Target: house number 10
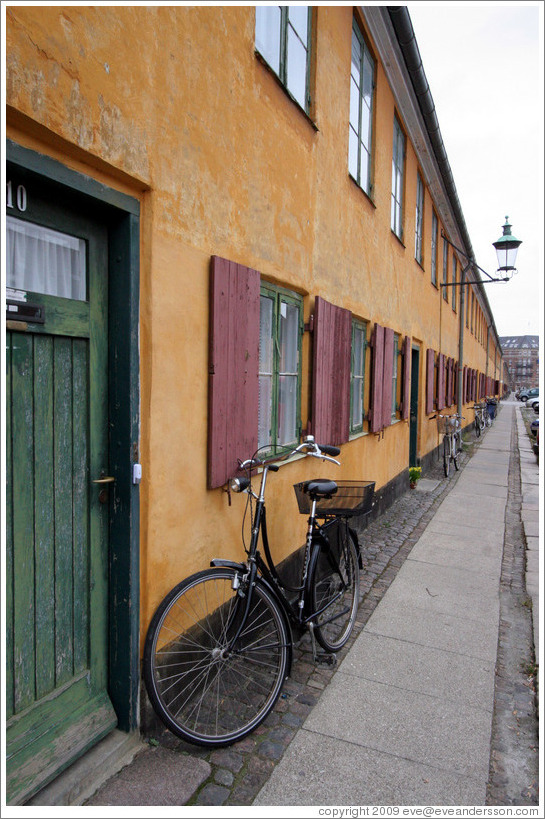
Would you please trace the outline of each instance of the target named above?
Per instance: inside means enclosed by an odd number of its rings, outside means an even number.
[[[12,208],[16,207],[21,213],[27,210],[27,195],[26,188],[22,185],[18,185],[15,191],[10,179],[7,183],[7,192],[6,203],[8,208]]]

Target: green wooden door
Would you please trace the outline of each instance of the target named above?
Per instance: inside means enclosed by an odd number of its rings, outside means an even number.
[[[6,559],[6,647],[7,785],[9,804],[21,804],[115,726],[117,719],[107,693],[108,577],[108,484],[93,483],[108,473],[107,369],[107,228],[37,192],[26,193],[14,202],[8,199],[7,236],[6,428],[7,432]]]

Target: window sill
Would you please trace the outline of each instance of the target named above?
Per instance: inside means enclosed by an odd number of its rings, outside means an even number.
[[[350,181],[364,197],[368,204],[372,206],[376,211],[376,205],[370,194],[366,192],[363,188],[352,175],[349,171],[348,176]]]
[[[404,243],[402,238],[401,238],[396,234],[394,230],[391,229],[391,234],[403,248],[404,249],[406,249],[406,247]]]
[[[308,112],[304,109],[298,101],[292,94],[273,68],[269,64],[259,51],[254,50],[254,53],[257,59],[273,78],[277,84],[285,94],[303,115],[307,121],[316,132],[318,132],[319,128]]]
[[[363,430],[361,431],[352,433],[351,432],[349,438],[349,442],[360,439],[366,437],[370,434],[367,431]]]

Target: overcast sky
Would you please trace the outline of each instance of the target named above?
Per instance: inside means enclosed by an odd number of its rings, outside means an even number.
[[[427,79],[435,105],[440,128],[477,263],[489,273],[494,274],[497,268],[497,258],[492,243],[499,238],[507,214],[514,235],[522,240],[517,259],[518,274],[508,283],[488,284],[486,290],[499,336],[541,333],[543,326],[544,175],[543,110],[543,3],[508,3],[426,2],[407,4]]]

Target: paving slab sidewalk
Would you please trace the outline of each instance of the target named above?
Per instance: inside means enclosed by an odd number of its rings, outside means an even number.
[[[253,805],[485,805],[488,781],[500,608],[499,594],[508,481],[513,404],[506,404],[412,551],[334,677],[255,800]]]

